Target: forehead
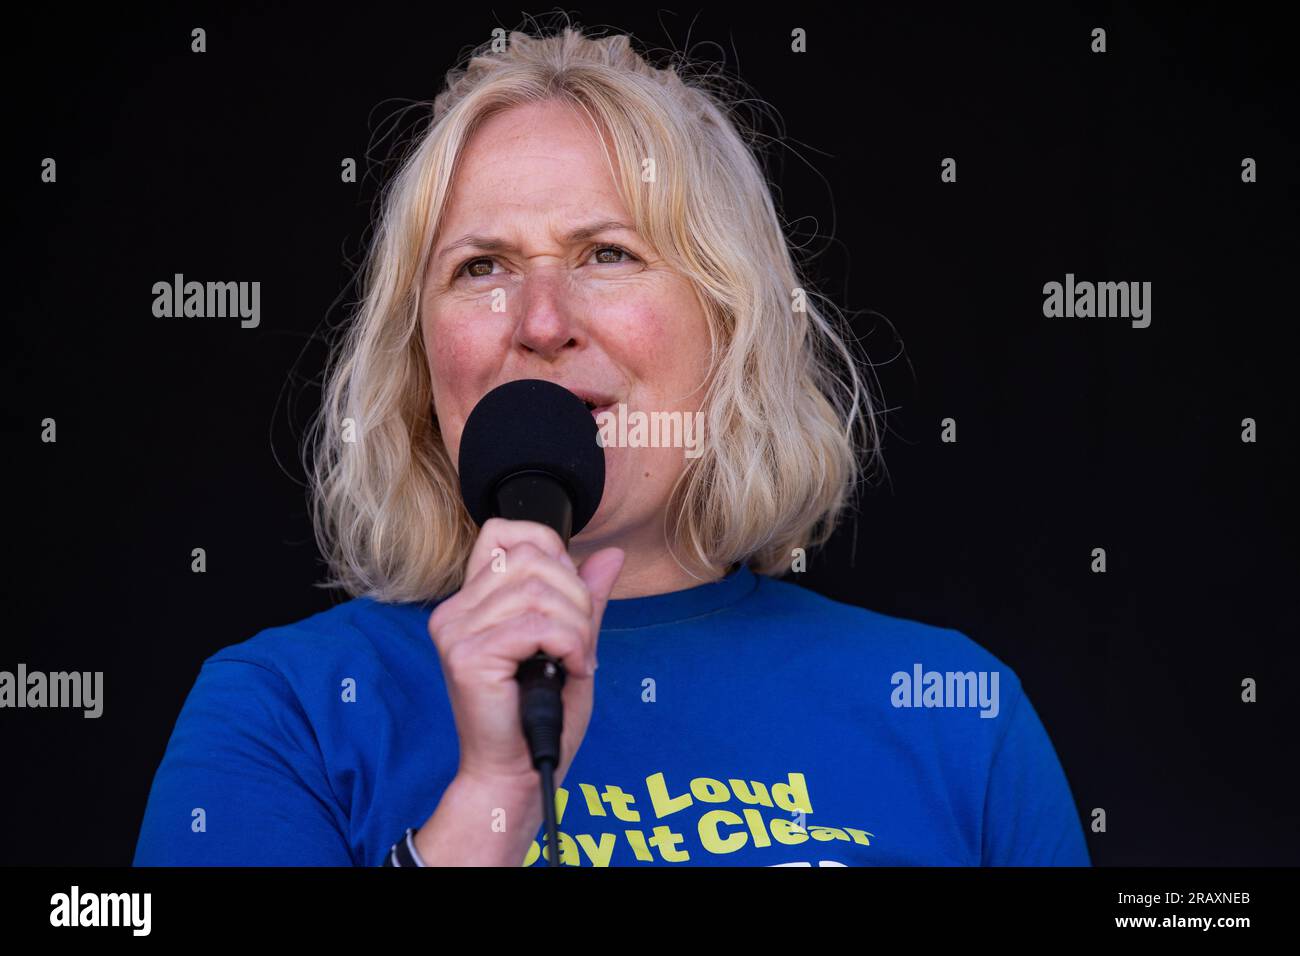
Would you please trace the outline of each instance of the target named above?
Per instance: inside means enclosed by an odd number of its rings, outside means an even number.
[[[552,101],[515,107],[489,117],[474,132],[465,145],[452,181],[446,218],[448,225],[490,226],[490,220],[508,212],[571,207],[580,212],[592,212],[591,203],[599,204],[602,212],[616,213],[624,209],[609,166],[613,152],[607,160],[600,134],[591,120],[572,105]]]

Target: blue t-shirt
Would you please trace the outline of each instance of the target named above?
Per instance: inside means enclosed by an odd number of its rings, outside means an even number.
[[[962,633],[848,605],[741,567],[720,581],[662,595],[610,601],[603,616],[592,717],[584,740],[557,794],[562,862],[579,865],[1090,865],[1081,821],[1050,739],[1013,671]],[[269,628],[206,659],[185,703],[151,788],[134,865],[379,865],[407,827],[420,827],[433,813],[458,767],[458,737],[428,619],[435,603],[385,604],[361,597],[287,626]],[[543,827],[524,865],[545,865]]]

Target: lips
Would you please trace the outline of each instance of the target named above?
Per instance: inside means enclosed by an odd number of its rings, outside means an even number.
[[[617,400],[605,394],[591,390],[576,388],[569,388],[573,393],[584,402],[593,415],[597,415],[611,408]]]
[[[609,393],[604,391],[597,387],[592,387],[576,385],[543,379],[563,388],[579,398],[593,415],[597,416],[603,412],[613,409],[620,400]]]

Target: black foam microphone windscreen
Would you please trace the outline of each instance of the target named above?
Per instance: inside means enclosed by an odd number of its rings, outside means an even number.
[[[458,463],[461,491],[467,510],[478,525],[499,514],[498,494],[507,479],[530,473],[549,475],[563,486],[572,504],[571,534],[577,534],[595,514],[604,491],[605,473],[604,451],[597,441],[598,425],[583,401],[566,388],[545,380],[523,379],[503,384],[487,393],[470,412],[461,436]]]

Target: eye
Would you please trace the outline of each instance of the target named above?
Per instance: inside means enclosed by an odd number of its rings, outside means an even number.
[[[459,266],[453,275],[453,279],[463,275],[468,278],[480,278],[492,276],[491,267],[496,263],[492,257],[478,256],[467,260]],[[618,245],[604,245],[591,250],[595,254],[612,253],[626,257],[626,259],[604,259],[600,264],[619,264],[626,262],[639,261],[635,255]],[[480,264],[488,266],[488,271],[474,271]]]
[[[468,272],[467,277],[472,278],[486,277],[492,274],[490,270],[495,261],[489,257],[476,257],[468,260],[461,265],[454,274],[454,278]],[[482,272],[474,273],[471,269],[479,264],[486,264],[490,267],[488,272]]]
[[[593,250],[597,255],[607,252],[612,252],[626,256],[627,260],[605,260],[605,264],[617,264],[622,261],[637,261],[637,257],[621,247],[616,245],[604,245]]]

